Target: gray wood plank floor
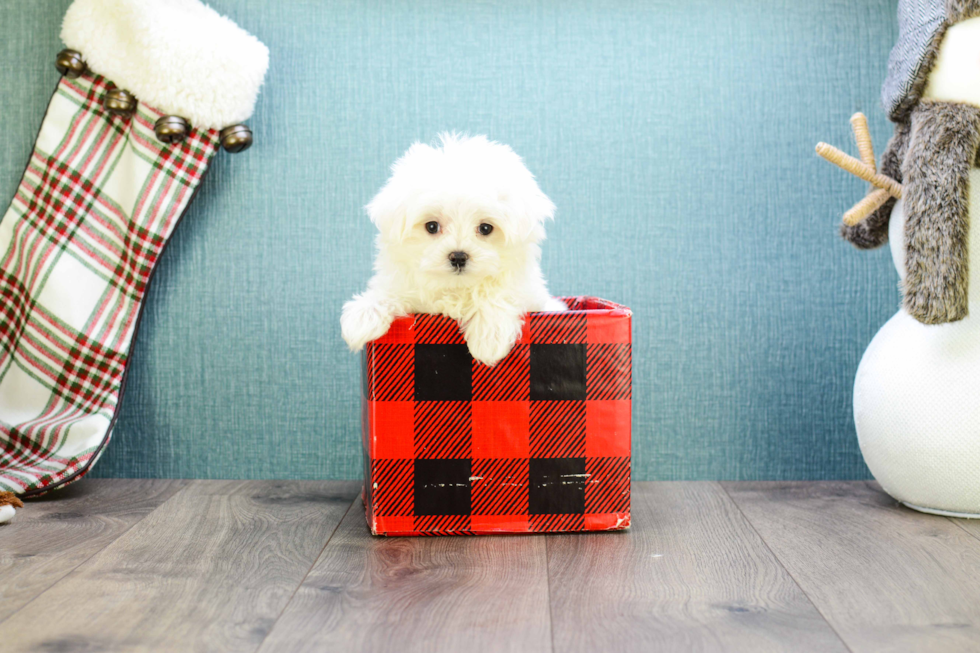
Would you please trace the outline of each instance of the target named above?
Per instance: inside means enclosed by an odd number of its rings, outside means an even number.
[[[31,501],[10,525],[0,526],[0,651],[262,651],[633,651],[980,651],[980,523],[919,514],[898,505],[872,483],[635,483],[632,530],[624,533],[466,538],[372,538],[365,527],[357,482],[143,481],[89,479],[43,500]]]
[[[898,504],[870,483],[828,483],[773,483],[725,485],[730,494],[779,559],[852,651],[944,651],[980,651],[980,542],[948,518],[924,516]]]
[[[545,538],[532,536],[376,538],[367,535],[363,507],[358,499],[263,646],[262,653],[301,651],[451,651],[550,650],[549,605]]]
[[[638,484],[632,493],[632,532],[618,536],[598,534],[548,536],[554,646],[560,651],[704,651],[708,650],[829,652],[846,651],[844,645],[717,483],[674,483]]]

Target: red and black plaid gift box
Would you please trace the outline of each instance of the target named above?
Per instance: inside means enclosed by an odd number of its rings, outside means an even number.
[[[525,321],[522,337],[505,359],[492,368],[472,360],[456,321],[439,316],[417,315],[396,319],[386,335],[368,345],[365,353],[363,423],[365,478],[364,504],[373,534],[404,535],[547,532],[625,529],[630,525],[631,387],[631,311],[625,307],[592,297],[564,298],[571,311],[564,313],[531,313]]]

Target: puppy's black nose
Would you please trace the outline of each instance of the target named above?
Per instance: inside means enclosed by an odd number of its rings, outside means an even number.
[[[460,271],[464,268],[468,259],[468,254],[463,251],[453,251],[448,256],[450,263],[455,270]]]

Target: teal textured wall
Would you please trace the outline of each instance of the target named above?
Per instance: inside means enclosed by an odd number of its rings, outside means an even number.
[[[544,269],[556,294],[597,294],[634,308],[634,479],[805,479],[866,477],[851,419],[852,378],[867,342],[898,306],[897,279],[886,251],[859,254],[835,234],[840,214],[864,193],[864,185],[816,158],[812,148],[819,139],[850,147],[849,116],[858,109],[868,113],[879,150],[891,133],[876,99],[896,30],[894,0],[517,1],[216,0],[210,4],[261,38],[272,50],[272,67],[252,121],[257,145],[241,156],[220,155],[163,259],[153,282],[117,431],[96,473],[103,476],[350,478],[359,476],[358,365],[339,339],[338,315],[343,301],[364,285],[371,271],[372,228],[360,209],[386,179],[388,165],[416,139],[429,140],[441,129],[481,133],[514,146],[560,209],[544,253]],[[59,22],[68,1],[0,1],[0,192],[12,196],[57,77],[53,67]]]

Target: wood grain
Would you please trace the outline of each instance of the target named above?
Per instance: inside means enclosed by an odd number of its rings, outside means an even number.
[[[185,481],[163,480],[85,479],[77,483],[34,500],[28,500],[12,522],[0,527],[0,623],[5,620],[37,596],[108,545],[182,488]]]
[[[548,536],[552,613],[555,651],[770,651],[846,651],[845,647],[749,525],[719,485],[711,482],[685,483],[635,483],[632,496],[633,528],[625,533]]]
[[[857,653],[868,651],[977,651],[980,646],[980,542],[946,518],[919,513],[901,506],[872,483],[725,483],[726,489],[774,552],[850,648]]]
[[[446,538],[374,538],[367,531],[361,501],[357,501],[262,647],[260,653],[312,651],[370,651],[393,650],[407,652],[550,651],[545,539],[533,536],[456,537]]]
[[[950,518],[951,521],[975,537],[980,541],[980,519],[962,519]]]
[[[255,651],[350,506],[359,489],[359,482],[194,481],[121,537],[0,626],[0,637],[5,653],[29,651]]]

